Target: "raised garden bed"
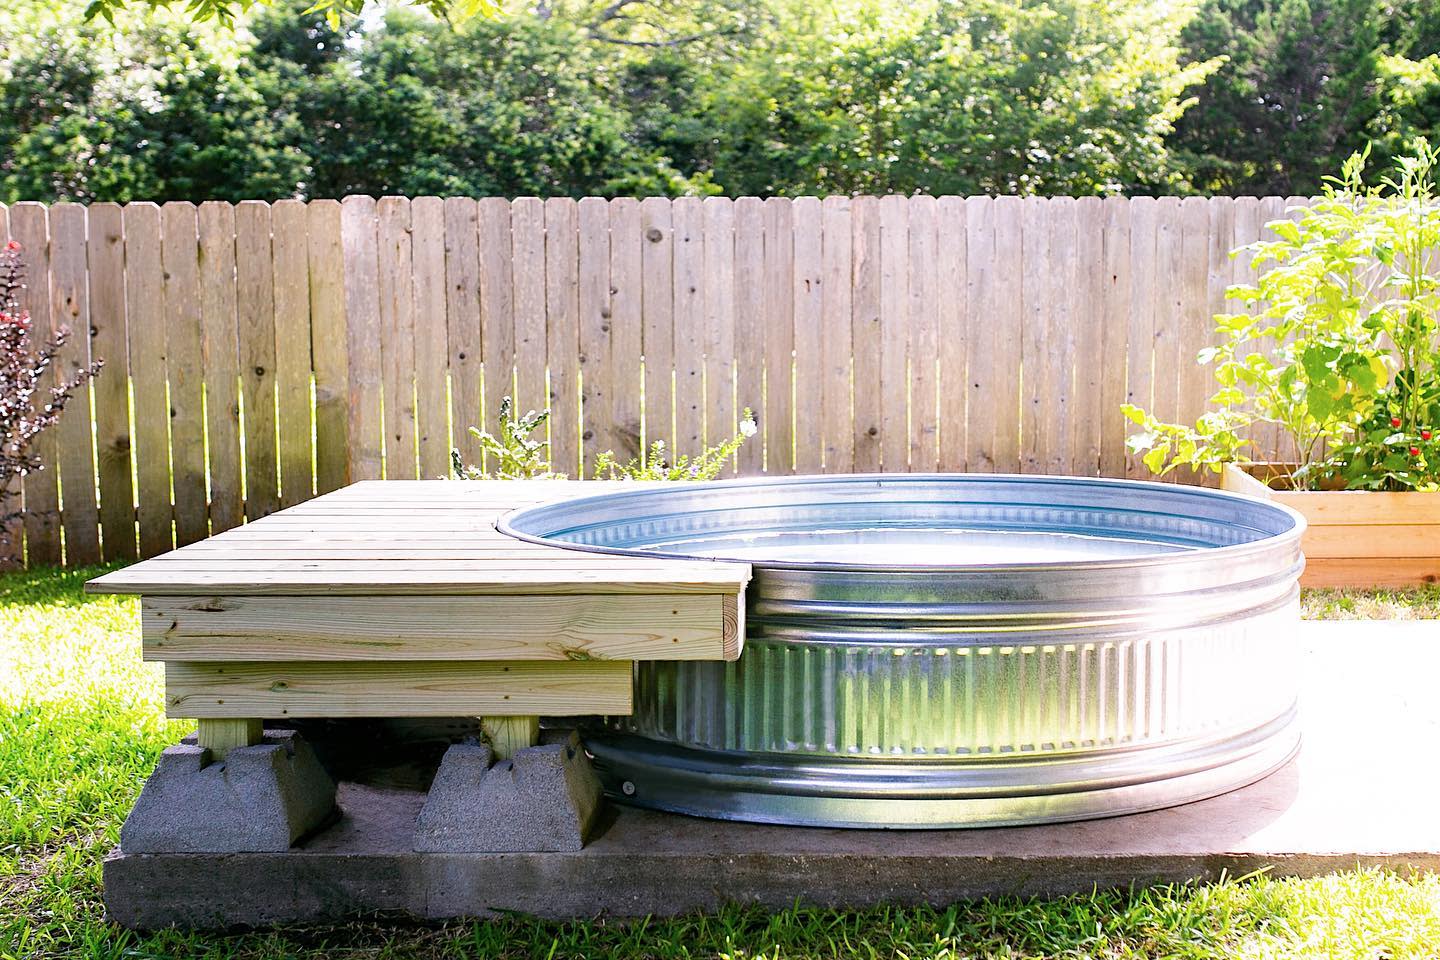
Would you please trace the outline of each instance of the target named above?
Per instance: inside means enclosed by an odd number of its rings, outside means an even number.
[[[1305,587],[1361,587],[1394,588],[1440,582],[1440,492],[1382,492],[1343,490],[1298,491],[1282,489],[1284,472],[1267,484],[1257,477],[1277,474],[1275,465],[1261,464],[1246,466],[1227,464],[1222,469],[1221,484],[1224,489],[1276,501],[1299,511],[1310,524],[1301,544],[1308,562],[1300,583]]]

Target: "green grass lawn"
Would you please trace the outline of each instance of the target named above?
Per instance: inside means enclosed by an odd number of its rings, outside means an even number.
[[[1379,871],[1355,871],[1303,882],[1256,877],[1215,884],[1107,892],[1049,900],[997,900],[963,904],[944,909],[881,909],[851,912],[797,909],[778,915],[734,908],[713,916],[638,923],[545,923],[522,918],[415,928],[367,925],[226,937],[165,933],[139,937],[106,923],[100,901],[100,859],[116,842],[119,826],[160,749],[189,731],[189,724],[162,719],[161,670],[140,660],[138,605],[132,598],[84,597],[80,585],[100,569],[0,576],[0,958],[96,957],[337,958],[353,957],[716,958],[898,957],[959,959],[972,957],[1155,958],[1431,958],[1440,956],[1440,877],[1405,879]],[[1440,616],[1440,590],[1409,594],[1315,593],[1305,598],[1308,616]]]

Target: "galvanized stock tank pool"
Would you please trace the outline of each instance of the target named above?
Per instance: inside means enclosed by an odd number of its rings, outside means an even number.
[[[1303,518],[1287,508],[1210,489],[1136,481],[1004,475],[839,475],[654,486],[516,511],[500,524],[511,535],[587,550],[750,562],[744,650],[738,662],[637,662],[634,716],[607,720],[586,739],[610,794],[628,803],[710,817],[825,826],[915,828],[1028,824],[1124,814],[1198,800],[1254,782],[1284,764],[1298,748],[1296,639]]]

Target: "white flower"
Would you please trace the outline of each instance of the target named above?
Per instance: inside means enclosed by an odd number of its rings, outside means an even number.
[[[739,431],[741,435],[748,438],[755,436],[758,431],[758,425],[754,419],[747,418],[740,421],[739,427]]]

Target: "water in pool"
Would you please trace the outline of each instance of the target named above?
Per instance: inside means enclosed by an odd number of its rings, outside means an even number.
[[[811,527],[694,535],[638,545],[634,548],[664,554],[755,561],[900,565],[994,565],[1067,562],[1080,560],[1121,559],[1178,552],[1194,548],[1185,545],[1094,534],[1043,530],[1003,530],[954,527],[885,526],[847,527],[828,529]]]

